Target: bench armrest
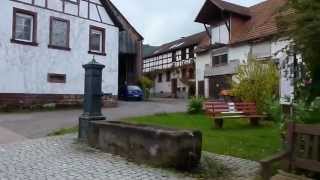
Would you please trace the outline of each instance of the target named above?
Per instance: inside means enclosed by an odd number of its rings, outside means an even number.
[[[262,160],[260,160],[260,162],[262,165],[265,164],[271,164],[275,162],[279,161],[285,158],[289,155],[289,152],[287,151],[283,151],[270,157],[266,158]]]
[[[261,160],[260,163],[262,168],[261,171],[261,175],[263,179],[264,180],[269,180],[272,175],[272,164],[275,162],[282,160],[287,157],[288,157],[289,153],[288,151],[284,151],[265,159]]]

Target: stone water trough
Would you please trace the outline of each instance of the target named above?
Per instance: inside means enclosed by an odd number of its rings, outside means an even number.
[[[159,167],[174,168],[180,170],[190,170],[199,165],[201,156],[202,144],[202,135],[200,131],[195,131],[179,130],[167,128],[161,128],[153,126],[137,125],[122,122],[104,121],[94,121],[96,122],[91,122],[88,137],[88,142],[90,146],[97,148],[109,153],[116,154],[138,163],[144,163]]]

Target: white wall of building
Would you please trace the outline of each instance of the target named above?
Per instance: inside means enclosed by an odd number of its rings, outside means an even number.
[[[171,77],[170,81],[167,81],[167,77],[165,72],[161,73],[157,73],[157,74],[154,80],[154,87],[150,91],[156,95],[165,96],[172,95],[172,79],[177,79],[177,88],[180,89],[180,93],[179,90],[177,93],[179,98],[186,97],[186,93],[189,91],[189,87],[180,80],[181,75],[182,77],[182,72],[177,73],[177,70],[173,70],[172,72],[171,70],[170,77]],[[162,74],[162,82],[160,82],[158,81],[159,75],[160,74]],[[181,91],[185,88],[185,92]]]
[[[200,81],[204,81],[205,79],[205,69],[206,65],[210,65],[211,63],[211,52],[210,51],[200,54],[198,54],[195,62],[196,70],[196,94],[198,97],[198,88],[199,90],[198,83]],[[205,85],[206,87],[206,83],[205,81]]]
[[[154,91],[155,94],[162,94],[160,93],[166,94],[171,93],[171,81],[166,81],[166,73],[161,73],[162,75],[162,82],[158,82],[158,78],[159,74],[158,73],[154,81],[155,82]],[[172,73],[171,74],[172,76]]]
[[[217,43],[228,44],[229,42],[229,32],[227,27],[225,23],[221,23],[223,24],[220,24],[211,28],[213,29],[211,30],[212,34],[212,42],[213,44]]]
[[[92,25],[104,28],[106,29],[106,50],[107,56],[102,56],[96,55],[95,59],[106,66],[103,72],[103,92],[117,95],[118,87],[118,43],[119,29],[114,26],[107,13],[101,10],[99,13],[103,20],[100,23],[100,17],[96,17],[97,13],[90,13],[91,18],[96,20],[95,22],[87,18],[81,18],[42,8],[6,0],[1,1],[0,22],[1,22],[0,31],[0,93],[21,93],[44,94],[83,94],[84,84],[84,70],[81,66],[92,59],[93,55],[88,54],[89,40],[89,26]],[[11,43],[12,31],[13,7],[27,10],[37,12],[38,16],[37,40],[38,46],[31,46]],[[48,49],[49,39],[49,32],[50,16],[66,19],[70,21],[70,45],[71,51],[67,51],[52,49]],[[61,84],[47,83],[47,73],[66,74],[66,84]],[[86,1],[81,1],[80,11],[80,15],[87,16],[86,7]],[[47,7],[60,11],[59,0],[52,7]],[[44,6],[44,0],[36,0],[35,2],[40,6]],[[70,4],[70,15],[75,10]],[[31,3],[31,1],[23,0],[27,3]],[[99,3],[99,1],[94,2]]]
[[[289,41],[281,40],[274,40],[276,41],[271,41],[259,43],[254,46],[263,47],[270,48],[271,52],[270,56],[274,59],[278,59],[281,65],[288,55],[282,50],[289,44]],[[205,80],[205,94],[207,98],[209,96],[208,79],[205,79],[204,75],[205,71],[205,64],[211,64],[211,51],[202,54],[198,54],[196,60],[195,59],[196,65],[196,82],[200,81]],[[238,46],[233,46],[229,47],[228,52],[228,60],[229,62],[233,60],[239,60],[243,64],[247,62],[248,55],[252,52],[252,45],[248,44],[242,44]],[[281,102],[285,104],[285,100],[288,97],[292,97],[293,92],[292,79],[283,76],[285,72],[281,71],[280,88]],[[196,92],[198,93],[198,84],[197,82]],[[267,51],[270,52],[270,50]],[[265,54],[262,55],[265,56]]]
[[[229,62],[233,60],[240,60],[240,63],[246,63],[247,61],[248,56],[250,52],[251,48],[249,44],[244,44],[240,46],[233,46],[229,47],[228,52],[228,60]]]
[[[189,86],[185,84],[181,81],[182,73],[182,69],[184,69],[180,66],[186,65],[191,63],[190,54],[189,56],[190,48],[185,48],[186,52],[186,59],[182,60],[181,53],[182,55],[182,50],[175,50],[175,52],[171,52],[158,55],[144,59],[143,72],[146,73],[153,72],[159,70],[164,71],[160,74],[162,74],[162,82],[158,81],[160,73],[156,73],[154,81],[154,87],[150,91],[156,95],[165,96],[171,96],[172,94],[172,79],[177,79],[177,89],[181,91],[177,91],[177,96],[180,98],[187,97],[187,94],[189,90]],[[168,70],[172,71],[171,72],[170,78],[171,77],[170,81],[165,81],[167,80],[166,75],[166,70]],[[179,43],[181,44],[176,44],[172,46],[172,47],[176,48],[182,45],[184,43]],[[172,58],[175,53],[176,57],[175,62],[173,62],[173,58]],[[173,67],[179,67],[174,70],[170,70]],[[155,51],[155,53],[159,53],[159,49],[158,51]],[[194,57],[196,57],[196,54],[194,54]]]

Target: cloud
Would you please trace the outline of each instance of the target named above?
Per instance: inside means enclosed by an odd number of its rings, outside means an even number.
[[[145,44],[158,45],[172,41],[181,38],[181,37],[190,35],[204,30],[203,25],[194,22],[194,20],[202,6],[205,0],[163,0],[159,1],[151,0],[111,0],[137,30],[141,34],[145,37]],[[227,1],[247,6],[263,1],[261,0],[229,0]]]

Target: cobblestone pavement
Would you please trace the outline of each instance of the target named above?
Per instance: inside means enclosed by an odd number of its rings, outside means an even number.
[[[232,157],[230,156],[218,155],[210,153],[204,152],[203,155],[205,155],[215,161],[218,162],[224,166],[228,171],[224,177],[218,179],[225,180],[223,179],[234,180],[255,180],[259,174],[260,168],[260,166],[258,162]]]
[[[66,179],[79,180],[87,180],[91,179],[98,180],[155,180],[192,179],[176,172],[153,168],[147,166],[139,165],[129,162],[122,158],[98,151],[76,142],[75,135],[66,135],[68,136],[54,137],[32,140],[28,140],[21,143],[13,144],[0,145],[0,180],[48,180],[55,179],[62,180]],[[254,176],[257,170],[257,164],[251,161],[209,154],[213,158],[224,163],[232,172],[227,174],[231,177],[222,179],[249,179]]]

